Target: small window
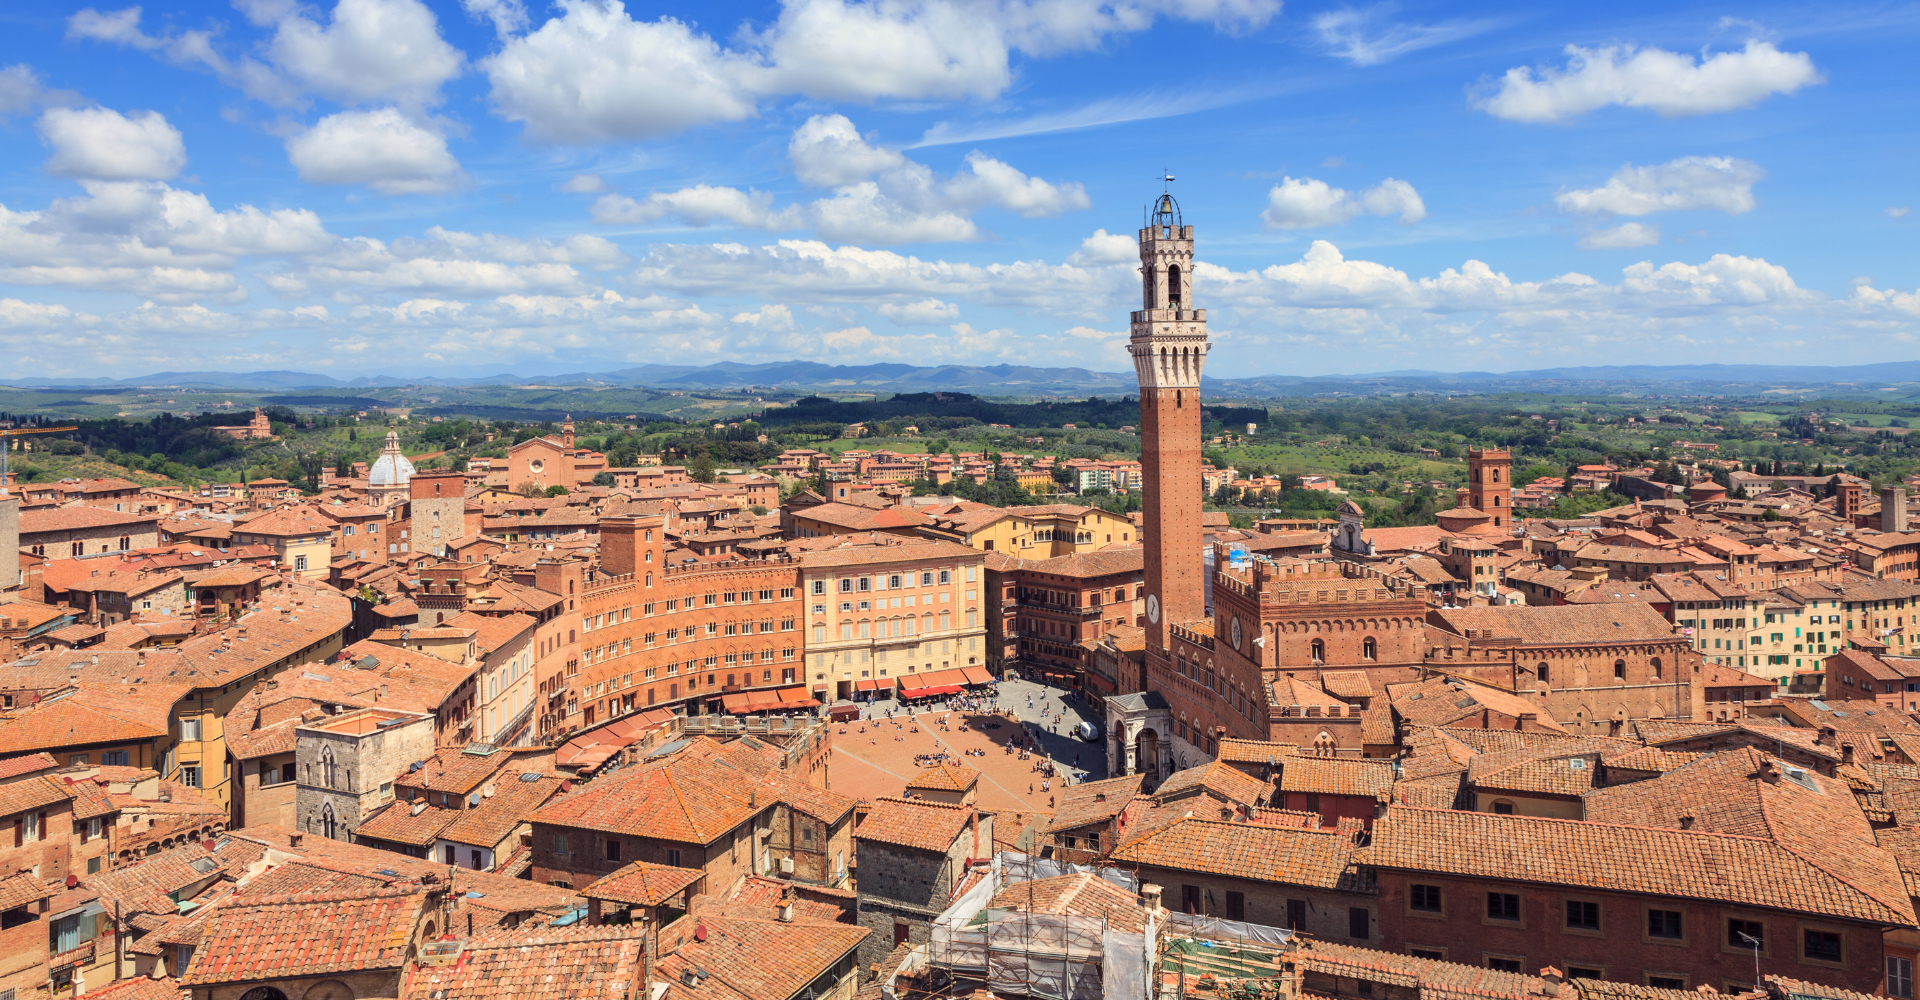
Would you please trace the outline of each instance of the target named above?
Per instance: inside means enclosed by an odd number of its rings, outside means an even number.
[[[1837,932],[1811,929],[1805,929],[1804,934],[1804,958],[1813,961],[1839,963],[1843,961],[1843,948],[1841,935]]]
[[[617,839],[609,838],[605,841],[606,849],[605,859],[609,861],[616,861],[620,860],[620,843]]]
[[[1910,959],[1888,956],[1886,960],[1886,989],[1889,996],[1906,1000],[1913,998],[1913,965]]]
[[[1572,900],[1567,900],[1566,905],[1566,925],[1569,929],[1599,931],[1600,927],[1599,905],[1595,902]]]
[[[1516,973],[1521,972],[1521,960],[1514,958],[1508,958],[1492,956],[1486,958],[1487,968],[1498,971]]]
[[[1681,940],[1683,936],[1682,912],[1659,909],[1648,909],[1648,937],[1665,940]]]
[[[1431,885],[1413,884],[1410,891],[1410,908],[1416,911],[1438,913],[1442,911],[1442,899],[1440,887]]]
[[[1659,989],[1680,990],[1686,989],[1686,980],[1681,977],[1664,976],[1648,974],[1646,985],[1650,987]]]
[[[1573,979],[1605,980],[1604,971],[1598,968],[1574,966],[1570,965],[1566,971],[1567,978]]]
[[[667,849],[665,852],[666,863],[668,866],[677,867],[681,865],[681,852],[677,849]]]
[[[1368,908],[1358,907],[1349,907],[1349,937],[1358,940],[1367,940],[1370,936],[1370,914]]]
[[[1727,921],[1727,943],[1729,947],[1744,950],[1766,952],[1765,933],[1764,922],[1733,919]]]
[[[1486,913],[1487,919],[1518,922],[1520,919],[1520,902],[1518,894],[1495,892],[1488,892]]]

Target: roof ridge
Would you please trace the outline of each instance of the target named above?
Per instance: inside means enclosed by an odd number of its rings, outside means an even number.
[[[1756,787],[1755,792],[1763,822],[1770,834],[1770,840],[1784,850],[1839,882],[1846,885],[1898,915],[1899,908],[1881,897],[1872,889],[1860,884],[1809,853],[1785,841],[1776,829],[1774,816],[1766,794]],[[1749,759],[1765,756],[1755,747],[1743,747]],[[1712,758],[1704,757],[1699,760],[1690,762],[1678,771]],[[1903,891],[1899,898],[1906,900],[1911,908],[1911,898]],[[1845,779],[1836,777],[1831,779],[1845,784]],[[1884,851],[1876,842],[1875,848]],[[1847,794],[1851,797],[1852,793],[1849,789]]]

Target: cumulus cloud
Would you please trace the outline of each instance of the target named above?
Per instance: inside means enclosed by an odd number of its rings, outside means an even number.
[[[1003,162],[974,150],[965,157],[966,170],[956,175],[946,186],[946,197],[957,206],[993,205],[1013,211],[1024,217],[1046,217],[1091,208],[1091,202],[1082,185],[1076,182],[1053,184],[1036,177],[1031,177]]]
[[[51,108],[44,112],[36,128],[53,151],[44,168],[53,175],[116,180],[139,179],[165,180],[177,174],[187,161],[182,134],[156,111],[137,111],[128,116],[104,107],[84,108]]]
[[[1068,257],[1068,263],[1077,266],[1086,267],[1138,262],[1140,253],[1139,243],[1135,237],[1119,234],[1109,234],[1103,229],[1099,229],[1082,241],[1078,250]]]
[[[287,156],[303,181],[319,184],[364,184],[383,194],[441,193],[465,187],[470,181],[440,135],[412,121],[394,107],[367,111],[346,111],[324,117],[313,126],[286,139]]]
[[[1629,248],[1656,245],[1661,241],[1661,229],[1656,225],[1629,221],[1618,226],[1589,232],[1582,237],[1578,244],[1580,248],[1593,250]]]
[[[1473,100],[1475,106],[1505,120],[1535,123],[1561,121],[1610,105],[1650,109],[1667,118],[1729,111],[1750,106],[1774,94],[1787,94],[1824,81],[1808,54],[1782,52],[1770,42],[1749,40],[1741,51],[1724,51],[1697,60],[1692,55],[1629,45],[1610,46],[1594,49],[1569,44],[1566,67],[1518,67],[1510,69],[1496,82],[1485,84]]]
[[[1079,182],[1052,184],[974,150],[966,156],[963,169],[945,179],[897,150],[870,144],[844,115],[816,115],[796,129],[789,143],[789,161],[797,177],[809,186],[834,188],[831,194],[808,203],[775,208],[771,193],[702,184],[672,192],[655,192],[643,199],[609,193],[596,201],[590,216],[601,224],[646,225],[673,217],[691,226],[723,225],[776,232],[807,228],[828,239],[888,244],[974,240],[982,235],[970,215],[991,205],[1034,218],[1088,208],[1092,204]]]
[[[0,118],[27,112],[42,101],[45,90],[37,73],[27,64],[22,63],[0,69]]]
[[[388,243],[365,237],[340,240],[325,252],[304,255],[296,266],[263,274],[261,279],[280,294],[296,298],[318,293],[333,293],[337,298],[392,293],[413,297],[537,295],[576,296],[593,292],[596,286],[587,273],[608,270],[627,261],[616,245],[598,236],[578,235],[559,240],[468,233],[434,227],[422,238],[401,238]]]
[[[918,4],[855,0],[784,0],[779,18],[763,30],[741,29],[738,47],[725,47],[676,19],[635,20],[620,1],[559,0],[559,14],[529,33],[506,38],[499,52],[480,63],[491,82],[496,112],[523,124],[535,141],[577,143],[656,137],[695,125],[748,118],[762,98],[797,95],[836,100],[992,98],[1011,86],[1011,54],[1042,56],[1091,48],[1114,34],[1144,31],[1161,17],[1204,23],[1224,31],[1259,28],[1280,12],[1279,0],[1134,0],[1114,5],[1075,0],[941,0]]]
[[[263,58],[228,58],[218,50],[213,29],[148,36],[140,27],[141,7],[102,12],[89,7],[68,18],[68,36],[147,50],[176,65],[202,65],[256,99],[283,106],[302,106],[314,95],[349,104],[395,102],[416,108],[440,103],[440,88],[462,71],[466,57],[440,36],[437,19],[420,0],[339,0],[325,24],[312,18],[304,7],[289,0],[249,0],[235,5],[255,24],[276,29],[263,48]]]
[[[529,17],[523,4],[518,0],[462,0],[462,4],[469,15],[490,22],[499,36],[505,38],[525,29],[529,23]]]
[[[1905,218],[1910,212],[1910,206],[1899,206],[1895,207],[1889,207],[1883,210],[1883,214],[1887,217],[1893,219],[1898,219]]]
[[[791,311],[787,306],[780,304],[768,304],[755,311],[738,313],[731,318],[731,322],[764,329],[792,329],[795,324]]]
[[[791,228],[794,216],[772,211],[772,194],[704,184],[671,192],[654,192],[644,199],[609,194],[597,199],[591,210],[592,220],[605,224],[648,225],[675,216],[689,225],[700,227],[722,223],[742,228],[759,229]]]
[[[598,175],[586,173],[577,173],[567,181],[559,185],[558,189],[564,192],[575,193],[603,193],[609,190],[608,186],[603,178]]]
[[[1736,215],[1752,210],[1755,204],[1751,186],[1764,177],[1764,171],[1754,163],[1736,158],[1688,156],[1660,165],[1642,167],[1622,166],[1601,188],[1562,191],[1555,200],[1561,210],[1579,214],[1604,214],[1636,216],[1674,210],[1714,210]]]
[[[1333,187],[1318,179],[1286,177],[1269,191],[1268,204],[1261,216],[1263,227],[1270,230],[1322,227],[1342,224],[1362,214],[1381,216],[1398,215],[1403,223],[1414,223],[1424,219],[1426,212],[1423,201],[1413,187],[1406,182],[1390,178],[1371,188],[1356,193]]]
[[[1313,27],[1330,52],[1357,65],[1370,66],[1386,62],[1412,52],[1445,44],[1483,32],[1495,26],[1491,20],[1454,20],[1431,25],[1393,21],[1391,5],[1382,4],[1366,9],[1347,7],[1321,13],[1314,18]]]
[[[0,298],[0,330],[14,331],[29,329],[64,329],[90,325],[98,321],[98,317],[75,312],[65,305],[29,302],[14,298]]]
[[[957,304],[945,302],[936,298],[927,298],[915,302],[895,303],[882,303],[874,307],[875,312],[902,325],[949,325],[960,318],[960,309]]]
[[[745,119],[755,111],[752,80],[764,71],[755,59],[727,51],[678,20],[634,21],[619,1],[560,0],[561,13],[530,33],[507,41],[499,52],[480,63],[490,79],[496,112],[509,120],[525,123],[527,135],[535,141],[577,143],[657,137],[698,124]]]
[[[873,146],[865,140],[845,115],[814,115],[794,131],[788,147],[789,162],[797,179],[810,186],[826,188],[837,187],[866,180],[877,173],[907,167],[908,159],[898,150]]]

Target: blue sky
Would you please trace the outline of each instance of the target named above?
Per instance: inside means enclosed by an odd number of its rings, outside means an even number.
[[[1914,206],[1920,199],[1916,4],[1340,4],[1269,0],[874,0],[678,5],[505,0],[161,3],[137,7],[15,4],[0,12],[0,347],[20,375],[135,374],[164,369],[302,369],[336,374],[547,373],[725,360],[1073,365],[1123,371],[1127,313],[1137,302],[1132,235],[1164,169],[1200,240],[1195,297],[1212,311],[1211,375],[1721,361],[1819,365],[1913,359],[1920,312]]]

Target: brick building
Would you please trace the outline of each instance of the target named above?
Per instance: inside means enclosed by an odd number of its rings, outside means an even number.
[[[743,740],[722,744],[703,737],[661,748],[639,765],[556,799],[532,814],[532,877],[536,882],[583,887],[636,861],[705,871],[710,886],[730,886],[749,874],[774,874],[827,885],[841,885],[853,862],[854,800],[811,785],[804,774],[783,769],[784,752]]]
[[[1884,973],[1882,929],[1914,927],[1913,908],[1894,863],[1876,848],[1849,845],[1842,851],[1748,835],[1396,806],[1374,825],[1371,842],[1355,859],[1376,872],[1382,938],[1390,951],[1511,971],[1554,966],[1572,977],[1613,980],[1678,990],[1708,986],[1734,993],[1753,982],[1756,955],[1739,934],[1759,939],[1761,973],[1814,978],[1864,993],[1879,990]],[[1857,877],[1836,880],[1828,867],[1847,851],[1869,856],[1844,863]]]
[[[1144,613],[1144,548],[1136,546],[1110,548],[1043,559],[1020,559],[993,552],[986,561],[989,666],[1029,668],[1081,688],[1090,694],[1105,695],[1119,691],[1120,678],[1097,669],[1093,650],[1110,628],[1139,625]]]
[[[872,932],[860,945],[859,960],[862,967],[880,961],[898,944],[921,945],[929,941],[931,921],[947,907],[963,877],[969,860],[993,855],[993,816],[972,806],[883,797],[876,801],[854,831],[858,857],[858,924]]]
[[[23,551],[52,560],[75,558],[79,556],[150,548],[158,544],[158,515],[111,511],[104,507],[78,506],[19,511],[17,548],[9,551]]]

